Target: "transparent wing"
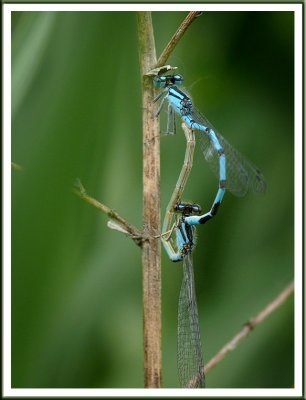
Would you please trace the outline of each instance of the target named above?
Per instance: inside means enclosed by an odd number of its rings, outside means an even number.
[[[235,149],[229,143],[221,134],[219,134],[206,118],[193,108],[191,112],[191,117],[195,122],[213,129],[224,151],[226,158],[226,188],[233,194],[237,196],[244,196],[248,191],[252,191],[256,193],[264,193],[266,189],[266,183],[263,175],[260,170]],[[202,131],[198,131],[200,146],[205,159],[208,163],[215,175],[219,178],[219,162],[218,155],[208,135]]]
[[[184,256],[183,263],[183,279],[179,299],[178,322],[178,360],[178,370],[181,387],[188,388],[201,388],[205,387],[205,379],[203,369],[203,360],[201,346],[200,332],[194,282],[192,258],[191,254]]]

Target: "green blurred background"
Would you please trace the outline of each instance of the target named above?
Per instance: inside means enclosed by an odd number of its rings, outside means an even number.
[[[141,252],[130,239],[106,227],[107,218],[73,194],[71,189],[76,178],[80,178],[88,193],[110,206],[139,228],[142,224],[142,159],[141,96],[135,12],[13,12],[12,17],[12,161],[24,166],[23,172],[12,171],[12,387],[73,388],[143,387]],[[294,125],[293,61],[294,17],[291,12],[204,12],[188,30],[168,62],[178,67],[197,106],[231,143],[262,169],[269,187],[265,196],[251,195],[241,199],[226,194],[217,218],[198,230],[198,243],[194,258],[196,284],[204,353],[206,362],[253,316],[293,279]],[[293,386],[293,297],[253,332],[245,342],[206,377],[209,388],[284,388]],[[178,387],[176,360],[176,334],[178,297],[182,275],[181,264],[172,264],[163,252],[163,387]],[[184,134],[161,138],[161,177],[162,217],[179,173],[185,150]],[[197,147],[193,169],[184,199],[200,203],[206,211],[211,205],[216,192],[217,184]],[[153,17],[158,55],[187,13],[181,12],[154,12]]]

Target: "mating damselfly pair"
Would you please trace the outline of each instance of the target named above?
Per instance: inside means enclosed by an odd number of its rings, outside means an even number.
[[[180,175],[165,214],[161,238],[165,249],[170,259],[175,262],[183,260],[183,280],[179,300],[178,325],[178,367],[180,382],[182,387],[198,388],[205,387],[204,366],[201,345],[197,306],[194,285],[192,254],[195,244],[195,225],[203,224],[215,216],[221,203],[226,190],[237,196],[243,196],[249,191],[262,194],[266,189],[266,184],[263,176],[259,169],[238,152],[222,135],[218,133],[205,117],[195,108],[191,99],[181,87],[184,78],[179,74],[158,76],[154,77],[154,86],[162,89],[153,101],[162,100],[155,116],[159,115],[166,101],[168,102],[167,134],[176,132],[176,113],[180,116],[187,143],[184,162]],[[205,159],[218,178],[219,184],[218,190],[210,210],[202,215],[201,207],[197,204],[180,202],[193,162],[193,153],[195,145],[195,137],[197,137]]]

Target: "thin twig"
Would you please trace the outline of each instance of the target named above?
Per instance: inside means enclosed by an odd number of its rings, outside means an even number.
[[[225,358],[226,355],[232,351],[239,345],[241,341],[247,337],[254,328],[265,320],[269,316],[280,306],[281,306],[288,297],[293,293],[294,289],[294,284],[292,281],[276,298],[262,309],[254,318],[250,319],[236,335],[205,365],[204,372],[206,374],[221,361]]]
[[[144,240],[146,239],[142,232],[135,227],[129,223],[123,218],[114,210],[108,207],[86,193],[86,191],[79,179],[75,185],[74,192],[82,199],[102,212],[117,223],[109,224],[107,225],[111,228],[126,234],[131,237],[136,244],[141,247]]]
[[[154,68],[151,70],[145,73],[146,76],[153,77],[177,69],[177,67],[174,67],[170,65],[165,65],[163,66]]]
[[[202,14],[202,12],[197,11],[195,12],[190,12],[184,20],[163,51],[158,60],[157,63],[154,68],[157,68],[163,66],[166,62],[172,52],[183,35],[187,29],[196,18]]]
[[[19,171],[23,171],[24,168],[20,165],[14,162],[11,162],[11,166],[12,170]]]

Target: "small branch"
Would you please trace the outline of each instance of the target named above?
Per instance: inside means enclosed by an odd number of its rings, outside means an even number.
[[[145,73],[145,76],[153,77],[159,75],[166,73],[173,70],[177,69],[177,67],[174,67],[170,65],[165,65],[163,66],[154,68],[151,70]]]
[[[105,214],[115,222],[110,222],[109,220],[108,227],[110,228],[126,234],[131,237],[136,244],[141,247],[144,240],[146,239],[142,232],[129,223],[123,218],[114,210],[101,203],[97,200],[87,194],[85,189],[79,179],[75,185],[74,193],[89,204],[93,206]]]
[[[166,62],[172,52],[183,35],[187,29],[196,18],[202,14],[202,12],[197,11],[195,12],[190,12],[184,20],[163,51],[156,64],[155,67],[156,68],[163,66]]]
[[[11,166],[12,170],[18,171],[22,171],[25,169],[20,165],[16,163],[12,162],[11,161]]]
[[[280,306],[281,306],[288,297],[293,293],[294,289],[294,283],[292,282],[270,303],[266,306],[253,318],[248,321],[240,331],[207,363],[204,369],[204,373],[206,374],[221,361],[225,358],[226,355],[232,351],[239,345],[241,341],[247,337],[254,328],[265,320],[269,316]]]

